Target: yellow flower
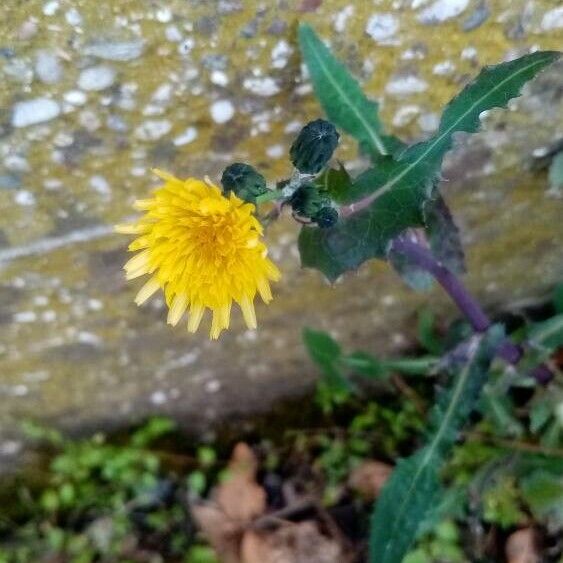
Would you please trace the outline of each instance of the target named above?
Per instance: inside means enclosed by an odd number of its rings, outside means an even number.
[[[269,282],[279,280],[280,271],[267,257],[267,248],[261,240],[262,227],[254,215],[255,206],[245,202],[232,193],[227,198],[211,183],[192,178],[181,180],[160,171],[154,171],[165,183],[155,191],[153,198],[135,201],[135,208],[146,212],[135,224],[115,226],[118,233],[139,235],[130,245],[129,250],[138,253],[124,265],[128,281],[143,275],[151,275],[137,295],[135,302],[140,306],[159,289],[163,290],[169,310],[167,323],[176,325],[189,308],[188,330],[195,333],[207,308],[212,311],[210,338],[215,339],[229,326],[231,307],[234,300],[240,307],[247,325],[251,329],[256,328],[256,317],[253,300],[257,292],[267,304],[272,298]]]

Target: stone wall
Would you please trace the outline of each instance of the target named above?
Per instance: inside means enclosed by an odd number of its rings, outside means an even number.
[[[258,2],[229,0],[204,1],[6,0],[0,25],[0,389],[0,464],[8,464],[22,450],[18,422],[29,416],[74,429],[126,425],[152,413],[171,413],[199,430],[228,415],[266,410],[277,399],[305,392],[316,376],[304,353],[299,336],[304,325],[329,328],[347,344],[387,354],[411,343],[417,308],[424,303],[449,319],[455,314],[439,291],[413,296],[384,264],[372,263],[330,288],[317,273],[300,270],[295,245],[296,227],[285,219],[269,231],[272,254],[284,272],[272,306],[258,308],[259,331],[245,331],[239,319],[218,343],[167,326],[162,300],[137,309],[132,300],[139,284],[124,283],[125,239],[112,233],[112,225],[131,216],[131,201],[147,194],[156,181],[149,168],[156,166],[180,175],[208,176],[217,180],[225,164],[238,160],[254,163],[271,181],[290,172],[285,154],[299,126],[321,115],[295,51],[296,22],[308,20],[361,80],[368,92],[382,101],[382,116],[394,132],[410,140],[425,137],[436,127],[440,108],[479,68],[534,49],[560,47],[563,39],[563,9],[551,0],[382,0],[378,1],[314,0]],[[547,188],[546,172],[530,171],[530,163],[563,135],[562,66],[558,65],[539,77],[507,111],[488,114],[482,134],[460,140],[448,159],[442,188],[459,220],[467,247],[470,286],[492,310],[543,297],[563,274],[563,201]],[[345,138],[338,155],[343,160],[356,159],[354,143]]]

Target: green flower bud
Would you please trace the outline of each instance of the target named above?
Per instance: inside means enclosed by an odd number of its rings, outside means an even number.
[[[303,217],[313,218],[323,207],[330,205],[330,200],[325,196],[321,194],[316,186],[312,184],[304,184],[296,190],[289,200],[290,203],[294,212]]]
[[[317,224],[321,228],[327,228],[331,227],[337,223],[338,219],[338,212],[335,208],[331,207],[322,207],[312,218]]]
[[[318,119],[307,124],[301,131],[290,148],[290,157],[293,164],[301,173],[310,174],[318,174],[328,162],[337,146],[339,139],[339,135],[335,128],[330,122],[320,119]]]
[[[265,178],[250,165],[243,163],[233,163],[224,170],[221,179],[222,188],[225,193],[232,191],[240,198],[247,202],[255,204],[258,196],[262,195],[268,191]]]

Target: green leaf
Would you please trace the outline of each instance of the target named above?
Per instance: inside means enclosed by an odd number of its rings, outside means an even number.
[[[335,58],[327,47],[318,37],[312,28],[305,24],[301,24],[298,33],[302,57],[308,68],[315,93],[327,116],[337,127],[345,131],[357,139],[362,149],[371,154],[387,154],[386,140],[378,116],[378,106],[375,102],[368,100],[357,82],[342,63]]]
[[[528,339],[533,346],[550,350],[554,350],[563,344],[563,314],[559,314],[545,321],[533,325],[528,334]]]
[[[449,103],[444,112],[438,131],[427,141],[410,146],[399,155],[398,160],[388,157],[379,158],[377,166],[362,173],[355,181],[346,199],[353,202],[363,198],[362,202],[350,207],[345,216],[332,228],[320,229],[308,226],[302,228],[299,239],[302,266],[318,269],[333,281],[346,271],[355,269],[365,261],[374,258],[385,259],[390,241],[407,228],[424,225],[423,205],[433,194],[433,187],[440,170],[444,156],[451,149],[454,133],[461,131],[474,132],[479,128],[479,116],[483,111],[496,107],[505,107],[509,100],[519,94],[523,85],[560,56],[554,52],[536,52],[518,59],[483,69],[477,78]]]
[[[563,189],[563,150],[554,157],[551,163],[548,175],[551,190],[558,190]]]
[[[355,372],[363,376],[371,378],[381,378],[387,376],[387,372],[383,366],[381,361],[366,352],[358,351],[351,354],[344,356],[342,360],[345,365]]]
[[[328,194],[332,200],[338,203],[342,202],[346,200],[346,195],[351,188],[353,181],[351,177],[341,162],[339,164],[339,169],[329,168],[325,169],[315,180],[315,184],[319,189],[319,190]]]
[[[385,369],[398,372],[405,375],[430,375],[437,366],[439,362],[438,358],[431,356],[423,356],[416,358],[401,358],[393,360],[386,360],[382,361],[382,365]]]
[[[449,454],[461,430],[477,403],[481,389],[486,381],[490,364],[496,349],[503,336],[503,330],[495,325],[484,335],[475,337],[470,347],[467,360],[452,377],[452,385],[440,395],[430,417],[429,438],[426,445],[412,456],[399,462],[378,499],[371,527],[370,540],[370,562],[375,563],[399,563],[409,549],[425,520],[432,516],[432,509],[438,502],[441,492],[439,476],[441,467]]]
[[[410,226],[423,225],[422,206],[429,195],[425,180],[414,175],[406,178],[394,186],[392,191],[387,191],[371,206],[347,218],[341,218],[334,227],[323,229],[307,226],[300,229],[299,246],[302,266],[318,269],[332,282],[346,271],[355,269],[368,259],[377,257],[382,258],[386,257],[390,241]],[[369,182],[364,174],[362,181],[369,185],[383,185],[388,178],[398,177],[399,169],[405,168],[403,164],[386,157],[376,169],[371,169]]]
[[[493,423],[497,431],[500,436],[521,437],[524,433],[524,428],[514,415],[514,406],[509,396],[505,394],[501,395],[494,391],[486,389],[483,395],[483,399],[482,410],[489,418]]]
[[[348,392],[354,389],[352,385],[341,371],[338,363],[342,356],[342,352],[339,345],[328,333],[305,328],[303,331],[303,339],[308,352],[311,358],[317,365],[320,368],[324,383],[328,386],[331,391],[338,392]]]
[[[534,402],[529,410],[529,426],[531,434],[538,434],[547,423],[551,417],[553,409],[551,405],[545,400]]]
[[[430,375],[439,362],[438,358],[430,356],[423,356],[415,358],[379,359],[365,352],[359,351],[342,357],[342,363],[358,374],[370,378],[387,378],[392,372],[396,372],[407,375]]]
[[[428,309],[424,309],[418,314],[417,331],[417,338],[421,345],[430,353],[436,355],[441,355],[443,348],[443,346],[437,333],[435,323],[436,325],[434,314]]]
[[[555,475],[546,471],[538,470],[521,480],[520,486],[525,500],[530,507],[535,517],[541,520],[547,519],[552,520],[555,526],[563,526],[563,475]]]
[[[131,439],[131,443],[136,447],[143,448],[165,435],[169,434],[176,429],[176,424],[172,419],[164,417],[160,417],[153,417],[143,426],[134,432]]]
[[[554,306],[557,313],[563,314],[563,283],[559,283],[555,288],[553,298]]]

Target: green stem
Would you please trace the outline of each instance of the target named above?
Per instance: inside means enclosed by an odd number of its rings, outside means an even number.
[[[419,358],[409,358],[390,360],[382,360],[382,364],[385,368],[396,370],[406,375],[428,375],[432,370],[436,368],[439,362],[438,358],[430,356],[426,356]]]
[[[277,190],[273,189],[261,195],[256,197],[256,204],[258,205],[266,202],[280,199],[284,197],[283,190]]]

